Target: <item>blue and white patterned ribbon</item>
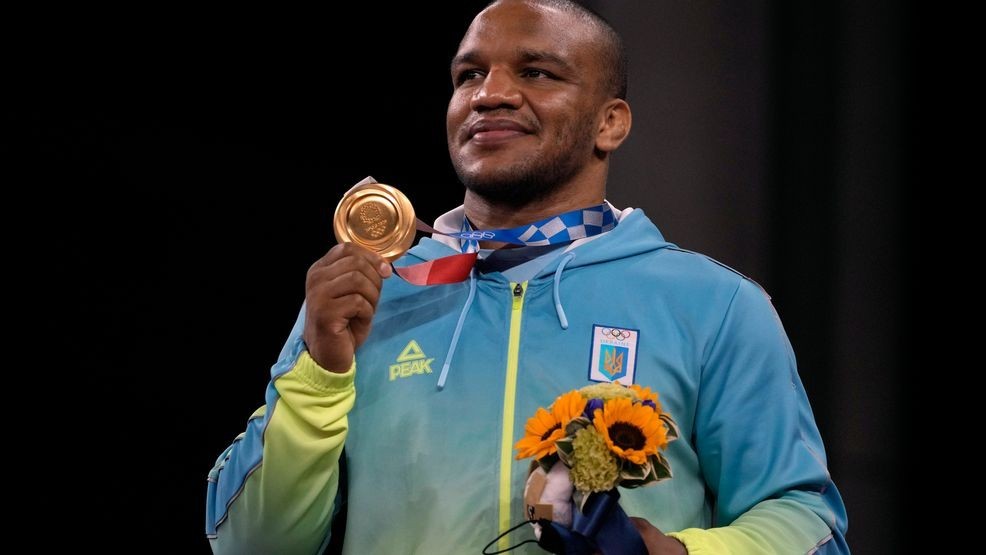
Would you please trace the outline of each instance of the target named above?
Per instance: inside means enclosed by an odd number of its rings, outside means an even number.
[[[541,246],[568,242],[600,234],[612,230],[618,223],[610,207],[606,202],[596,206],[574,210],[529,224],[509,229],[487,230],[473,230],[466,219],[463,224],[463,230],[458,232],[440,232],[428,226],[421,230],[457,238],[467,242],[463,252],[472,252],[479,241],[492,241],[529,246]]]

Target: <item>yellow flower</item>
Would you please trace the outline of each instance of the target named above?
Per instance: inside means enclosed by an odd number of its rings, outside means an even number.
[[[641,388],[638,384],[633,384],[628,387],[635,392],[639,400],[643,401],[648,400],[652,401],[655,405],[655,412],[662,412],[661,406],[658,400],[658,396],[657,392],[652,392],[649,386]]]
[[[660,413],[645,405],[633,403],[629,398],[615,398],[606,402],[603,408],[595,410],[593,424],[611,450],[619,457],[637,464],[645,463],[648,456],[656,454],[658,449],[666,449],[667,441],[666,428],[660,417]]]
[[[564,430],[568,423],[574,418],[581,415],[585,407],[586,400],[577,390],[562,395],[555,400],[550,411],[540,408],[536,412],[527,422],[525,428],[526,435],[515,444],[514,448],[518,450],[517,460],[532,456],[537,459],[556,453],[557,449],[555,442],[566,435]]]

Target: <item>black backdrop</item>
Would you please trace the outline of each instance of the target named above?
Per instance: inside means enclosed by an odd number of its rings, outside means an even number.
[[[367,174],[405,189],[426,221],[459,203],[462,194],[446,155],[443,118],[450,87],[447,64],[479,1],[440,10],[430,5],[352,6],[346,14],[278,13],[130,13],[120,22],[95,15],[49,27],[43,17],[34,18],[11,81],[18,98],[4,107],[7,158],[28,199],[7,207],[32,223],[10,236],[29,254],[26,276],[39,291],[40,360],[59,424],[54,435],[27,428],[32,446],[44,449],[50,498],[32,500],[71,531],[46,541],[140,551],[203,552],[205,474],[261,401],[270,366],[301,305],[306,267],[332,245],[331,213],[341,193]],[[903,319],[902,235],[907,76],[901,62],[907,19],[889,1],[825,5],[760,1],[741,8],[724,3],[597,3],[627,37],[632,61],[631,98],[637,127],[614,167],[610,197],[619,205],[642,206],[673,242],[713,255],[765,284],[791,335],[828,450],[833,474],[850,508],[850,543],[857,552],[892,552],[898,527],[894,493]]]

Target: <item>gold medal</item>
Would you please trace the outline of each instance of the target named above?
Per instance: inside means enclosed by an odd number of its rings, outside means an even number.
[[[394,187],[378,183],[363,183],[355,186],[344,195],[336,209],[334,217],[334,233],[338,242],[351,242],[378,254],[390,262],[396,260],[412,245],[415,235],[415,215],[412,205],[406,196]]]

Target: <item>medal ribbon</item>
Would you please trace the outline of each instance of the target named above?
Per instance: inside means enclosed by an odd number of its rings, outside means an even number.
[[[510,229],[486,230],[468,230],[457,232],[441,232],[418,220],[417,225],[418,230],[471,241],[494,241],[526,246],[540,246],[564,243],[600,234],[613,229],[617,223],[609,204],[603,203],[596,206],[575,210]],[[398,275],[413,285],[435,285],[461,282],[467,279],[479,252],[467,252],[395,269]]]

